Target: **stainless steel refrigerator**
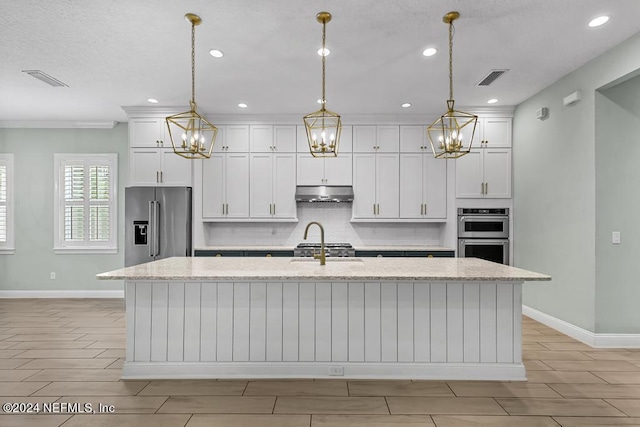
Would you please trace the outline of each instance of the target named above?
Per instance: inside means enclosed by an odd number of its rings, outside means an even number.
[[[192,256],[192,189],[188,187],[130,187],[125,189],[125,242],[125,266],[130,266],[173,256]]]

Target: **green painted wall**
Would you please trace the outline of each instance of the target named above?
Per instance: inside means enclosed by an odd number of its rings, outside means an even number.
[[[123,123],[112,129],[24,129],[0,128],[0,153],[14,153],[15,211],[15,255],[0,255],[0,290],[113,290],[124,289],[121,281],[99,281],[94,278],[97,273],[124,267],[124,250],[122,244],[124,237],[124,185],[127,179],[128,159],[128,139],[127,124]],[[118,242],[119,250],[117,254],[67,255],[53,254],[53,219],[54,166],[53,153],[73,153],[118,153],[118,211]],[[50,272],[56,272],[56,280],[50,280]]]
[[[514,114],[513,147],[514,193],[514,265],[553,275],[552,283],[526,283],[523,294],[523,303],[550,315],[590,331],[599,332],[602,319],[617,315],[614,306],[596,313],[596,304],[601,295],[600,290],[609,286],[595,272],[601,267],[596,258],[596,252],[604,240],[597,229],[599,204],[605,202],[596,195],[596,167],[605,167],[596,159],[602,150],[596,148],[596,90],[640,69],[640,33],[554,83],[518,106]],[[561,99],[577,90],[582,90],[583,100],[576,105],[564,107]],[[540,106],[549,108],[550,117],[543,121],[537,120],[535,113]],[[640,324],[636,323],[625,330],[640,333]],[[638,291],[624,297],[640,300],[640,287]]]
[[[640,77],[636,77],[613,88],[596,93],[596,300],[595,314],[596,322],[596,331],[600,333],[640,333],[640,312],[638,305],[640,298],[640,288],[637,281],[640,276],[640,264],[637,259],[640,252],[640,229],[638,225],[638,214],[640,207],[640,119],[637,109]],[[611,231],[620,231],[622,244],[614,245],[611,241]]]

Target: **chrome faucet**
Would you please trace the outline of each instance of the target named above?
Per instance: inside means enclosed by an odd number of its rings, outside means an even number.
[[[320,229],[321,247],[320,254],[315,254],[315,250],[313,255],[314,259],[320,259],[320,265],[326,265],[326,254],[325,249],[324,232],[324,228],[319,222],[313,221],[306,226],[304,234],[304,240],[308,239],[307,238],[308,230],[311,225],[316,224]]]

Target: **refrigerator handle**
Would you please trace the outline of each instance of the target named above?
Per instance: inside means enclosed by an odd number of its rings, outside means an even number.
[[[149,233],[148,238],[149,256],[152,257],[154,256],[155,240],[155,235],[154,212],[154,201],[149,201],[149,221],[150,221],[148,233]]]
[[[154,252],[154,256],[160,255],[160,229],[159,224],[160,220],[159,215],[160,202],[154,200],[153,221],[153,238]]]

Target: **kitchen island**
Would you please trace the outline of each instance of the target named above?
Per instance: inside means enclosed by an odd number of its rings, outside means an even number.
[[[521,291],[523,281],[548,281],[550,276],[473,258],[328,258],[325,266],[311,258],[170,258],[99,274],[98,280],[125,280],[127,344],[123,375],[125,379],[175,378],[316,378],[340,376],[344,378],[526,380],[521,357]]]

